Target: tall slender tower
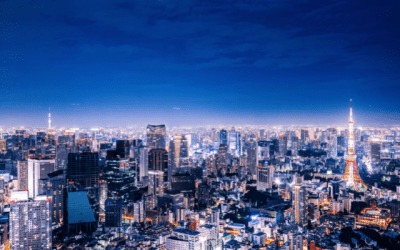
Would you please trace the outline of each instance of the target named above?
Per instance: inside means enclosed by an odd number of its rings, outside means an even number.
[[[356,162],[355,148],[354,137],[353,127],[352,106],[352,101],[350,98],[350,115],[348,139],[348,150],[346,166],[345,172],[343,176],[343,180],[347,181],[347,185],[354,188],[355,190],[359,190],[358,189],[359,184],[363,185],[366,189],[367,188],[366,184],[363,182],[358,172],[358,168]]]
[[[49,107],[48,121],[48,128],[50,131],[51,127],[51,116],[50,109]]]

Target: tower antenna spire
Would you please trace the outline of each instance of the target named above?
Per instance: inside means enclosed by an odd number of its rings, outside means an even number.
[[[344,180],[347,181],[348,185],[354,187],[355,190],[358,190],[358,184],[360,184],[367,188],[366,184],[363,182],[358,172],[358,168],[356,162],[355,148],[354,135],[353,125],[352,106],[352,99],[350,99],[350,117],[349,121],[348,142],[348,149],[346,167],[343,177]]]
[[[49,108],[48,121],[48,128],[50,131],[51,127],[51,119],[50,106]]]

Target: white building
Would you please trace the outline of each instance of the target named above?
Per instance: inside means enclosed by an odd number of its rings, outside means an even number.
[[[267,238],[267,235],[264,233],[260,232],[258,233],[253,235],[253,245],[257,245],[261,246],[264,245]]]
[[[28,159],[28,188],[29,198],[34,198],[39,195],[39,180],[42,179],[47,179],[47,174],[53,172],[54,172],[55,160],[53,159]]]
[[[205,250],[206,248],[206,243],[207,239],[201,235],[201,233],[197,231],[193,231],[188,229],[178,229],[174,231],[173,232],[171,236],[172,237],[167,238],[166,245],[166,249],[169,250]]]
[[[51,228],[50,203],[47,198],[47,196],[37,196],[35,200],[29,200],[21,201],[11,204],[10,211],[10,249],[52,249],[52,233]]]

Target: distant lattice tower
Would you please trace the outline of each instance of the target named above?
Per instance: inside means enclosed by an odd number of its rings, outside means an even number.
[[[352,101],[350,98],[350,118],[349,125],[348,152],[346,166],[345,172],[343,176],[343,180],[347,181],[348,186],[353,186],[355,190],[358,190],[358,184],[360,184],[367,188],[367,186],[362,180],[358,172],[358,168],[356,162],[355,148],[354,137],[353,127],[352,106]]]

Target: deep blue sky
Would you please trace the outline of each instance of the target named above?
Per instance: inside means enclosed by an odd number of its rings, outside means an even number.
[[[0,125],[46,126],[48,107],[52,108],[53,124],[57,126],[128,125],[135,124],[139,125],[165,123],[170,126],[206,124],[345,124],[348,120],[348,100],[353,97],[355,125],[400,124],[400,58],[400,2],[380,0],[347,1],[337,0],[312,1],[260,0],[84,0],[0,0],[0,103]]]

